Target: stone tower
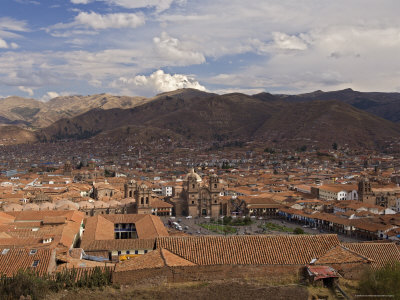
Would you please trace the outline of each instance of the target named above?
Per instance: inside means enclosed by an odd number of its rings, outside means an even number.
[[[137,190],[137,184],[135,180],[130,180],[129,182],[125,183],[124,188],[124,197],[127,198],[133,198],[135,197],[135,193]]]
[[[364,178],[358,184],[358,195],[359,201],[366,203],[373,204],[375,205],[376,203],[376,199],[373,194],[372,191],[371,184],[369,180]]]
[[[211,216],[214,217],[218,217],[220,213],[220,206],[219,195],[221,191],[221,185],[219,181],[219,179],[217,175],[214,174],[210,176],[209,181],[209,188],[211,199]]]
[[[68,161],[64,164],[63,171],[63,175],[68,176],[72,176],[72,166],[70,161]]]
[[[201,181],[202,181],[200,176],[194,172],[194,171],[193,167],[187,175],[186,180],[187,180],[186,185],[186,190],[188,195],[187,195],[189,200],[197,200],[199,196],[200,185]]]
[[[151,190],[145,184],[141,184],[138,188],[135,194],[135,197],[137,205],[137,213],[140,214],[151,214],[151,208],[150,204]]]

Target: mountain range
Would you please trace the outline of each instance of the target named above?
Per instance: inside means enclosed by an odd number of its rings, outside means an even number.
[[[400,93],[363,93],[349,89],[332,92],[317,91],[312,93],[296,95],[273,95],[266,92],[250,96],[238,93],[219,95],[191,89],[184,89],[157,95],[152,98],[117,96],[105,94],[86,96],[72,96],[58,97],[46,102],[16,97],[0,99],[0,124],[0,136],[5,144],[37,141],[55,141],[61,139],[81,139],[92,138],[99,134],[126,137],[134,135],[143,138],[150,135],[165,135],[184,140],[195,141],[259,140],[288,145],[316,144],[329,147],[334,142],[344,145],[375,148],[380,147],[400,137],[400,106]],[[11,130],[14,130],[12,136],[21,138],[9,139]]]

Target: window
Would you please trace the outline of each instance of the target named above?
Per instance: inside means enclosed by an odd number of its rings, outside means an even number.
[[[35,249],[31,249],[30,251],[30,255],[33,255],[37,253],[37,250]]]
[[[149,202],[149,197],[146,197],[146,204],[150,203]]]
[[[145,198],[141,197],[141,204],[144,204],[144,199]]]
[[[126,254],[130,254],[130,251],[128,250],[127,249]]]
[[[144,250],[145,255],[148,251],[149,250]]]
[[[118,251],[118,255],[121,255],[121,251]]]
[[[135,254],[138,254],[138,250],[135,250]]]
[[[32,267],[36,268],[38,266],[39,262],[39,260],[34,260],[33,264],[32,262]]]
[[[2,254],[2,255],[6,255],[9,251],[11,249],[3,249]]]
[[[217,188],[217,184],[214,184],[214,188]]]

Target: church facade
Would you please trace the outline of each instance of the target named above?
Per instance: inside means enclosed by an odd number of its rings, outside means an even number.
[[[215,218],[221,215],[221,206],[220,193],[222,189],[221,184],[217,175],[212,175],[209,177],[208,184],[204,185],[200,176],[191,169],[189,173],[185,177],[182,191],[178,197],[171,199],[172,204],[174,205],[175,215],[180,216],[193,216],[191,217],[209,216]]]
[[[367,179],[362,179],[358,185],[358,190],[359,200],[363,202],[388,208],[396,209],[399,190],[391,188],[392,189],[372,189],[371,182]]]

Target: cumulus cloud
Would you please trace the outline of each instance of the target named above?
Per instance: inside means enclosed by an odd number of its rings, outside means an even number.
[[[163,32],[160,37],[153,38],[153,42],[155,46],[156,51],[160,57],[176,65],[200,64],[205,62],[206,59],[202,53],[194,51],[188,46],[181,43],[179,39],[171,37],[167,33]]]
[[[115,88],[119,88],[126,92],[127,91],[132,91],[141,93],[145,93],[142,95],[152,95],[155,93],[167,92],[172,91],[178,89],[186,88],[190,88],[197,89],[202,91],[206,91],[206,88],[203,86],[191,76],[180,74],[175,74],[173,75],[164,73],[164,70],[158,70],[148,76],[138,75],[132,78],[121,77],[117,80],[113,82],[112,86]]]
[[[27,87],[21,86],[18,87],[19,90],[24,92],[27,93],[28,93],[28,95],[32,97],[34,94],[34,93],[33,89]]]
[[[126,13],[119,13],[103,15],[92,12],[88,13],[84,12],[80,12],[75,18],[75,22],[82,25],[96,29],[121,28],[135,28],[144,24],[145,22],[144,16],[140,14]]]
[[[17,43],[12,42],[9,44],[4,40],[0,38],[0,48],[7,49],[11,48],[12,49],[17,49],[19,47]]]
[[[7,48],[8,48],[8,45],[6,41],[2,39],[0,39],[0,48],[4,48],[2,49]]]
[[[46,102],[50,100],[59,96],[61,96],[56,92],[50,91],[48,92],[42,96],[41,101]]]
[[[274,32],[273,35],[274,43],[276,47],[280,49],[291,50],[306,50],[308,47],[305,41],[300,37],[298,37],[293,35],[289,35],[285,33],[279,32]]]
[[[64,30],[72,28],[88,28],[96,30],[114,29],[129,28],[135,28],[141,26],[145,24],[145,18],[143,14],[127,13],[118,13],[106,14],[102,15],[95,12],[79,12],[79,14],[75,17],[73,22],[69,23],[59,23],[54,25],[47,28],[47,32],[50,32],[53,36],[60,37],[65,37],[78,34],[94,34],[90,31],[73,31],[72,34],[68,32],[60,32],[56,30]]]

